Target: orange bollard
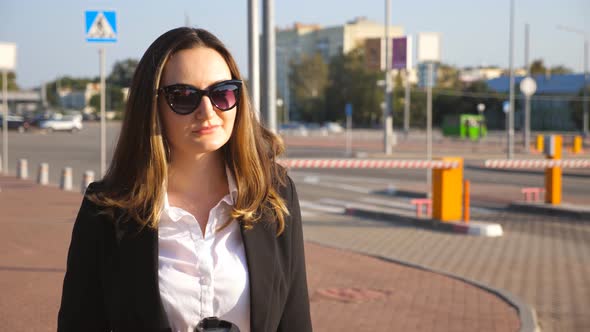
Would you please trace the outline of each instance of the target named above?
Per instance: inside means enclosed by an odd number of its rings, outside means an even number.
[[[572,148],[572,152],[573,154],[577,154],[582,153],[582,137],[580,136],[575,136],[574,139]]]
[[[460,165],[456,168],[444,169],[432,169],[432,218],[445,222],[461,220],[462,206],[463,166],[463,158],[455,157],[443,157],[442,161],[456,162]]]
[[[551,167],[545,169],[545,203],[553,205],[560,205],[562,198],[562,167]],[[554,145],[548,149],[552,151],[552,154],[549,154],[545,157],[550,160],[560,160],[562,157],[562,135],[551,135],[554,137],[548,140],[548,144]]]
[[[537,135],[536,145],[537,151],[537,152],[542,153],[543,153],[544,149],[544,139],[543,135]]]
[[[463,209],[464,207],[463,214],[463,220],[465,223],[469,223],[470,219],[470,181],[465,179],[464,184],[464,191],[463,189],[464,195],[464,201],[463,199],[464,204]]]

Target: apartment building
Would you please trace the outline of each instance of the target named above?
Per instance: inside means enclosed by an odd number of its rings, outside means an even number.
[[[340,26],[325,27],[315,24],[308,24],[296,23],[291,27],[284,29],[278,29],[276,33],[277,91],[278,97],[283,99],[285,107],[289,107],[291,103],[289,95],[289,81],[290,63],[299,59],[304,55],[320,54],[328,64],[331,58],[336,55],[345,54],[358,47],[364,47],[367,39],[383,38],[386,29],[383,24],[374,22],[362,17],[358,17]],[[403,36],[403,29],[398,26],[389,26],[390,37]]]

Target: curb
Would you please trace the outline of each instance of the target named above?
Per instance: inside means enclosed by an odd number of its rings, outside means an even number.
[[[585,208],[579,205],[567,204],[567,203],[556,206],[544,203],[511,202],[507,209],[517,212],[522,212],[540,214],[558,216],[575,218],[582,219],[582,221],[590,221],[590,208]]]
[[[517,174],[536,175],[540,176],[544,176],[544,167],[536,170],[526,169],[516,169],[512,168],[508,169],[504,168],[493,168],[485,167],[475,164],[465,164],[464,169],[476,170],[481,171],[488,171],[501,173],[504,172],[504,173],[508,172]],[[586,174],[563,172],[562,175],[563,177],[582,178],[586,178],[589,176]]]
[[[467,224],[462,222],[444,222],[434,219],[413,217],[376,210],[363,209],[361,208],[347,207],[344,214],[348,215],[373,219],[384,220],[391,222],[409,225],[417,227],[440,231],[478,236],[497,237],[503,235],[503,230],[500,224],[483,222],[471,221]]]
[[[307,242],[314,243],[326,247],[350,251],[386,261],[429,272],[445,276],[462,281],[488,292],[502,299],[517,311],[520,322],[520,327],[519,332],[540,332],[541,330],[539,326],[535,309],[523,301],[518,297],[507,291],[498,289],[492,287],[471,279],[456,275],[452,273],[448,272],[439,271],[425,266],[371,253],[363,250],[351,250],[351,249],[323,243],[319,241],[314,241],[304,240]]]

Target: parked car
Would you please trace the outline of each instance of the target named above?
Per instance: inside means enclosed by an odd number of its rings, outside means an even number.
[[[301,123],[297,122],[288,122],[290,123],[281,124],[279,127],[279,133],[285,135],[303,136],[307,136],[308,135],[308,131],[305,125]]]
[[[340,133],[344,132],[344,129],[339,123],[335,122],[327,122],[322,126],[330,133]]]
[[[83,129],[82,119],[82,115],[70,115],[62,116],[56,113],[52,118],[39,121],[39,128],[49,132],[56,131],[66,131],[75,132],[79,131]]]
[[[24,132],[29,129],[30,126],[28,122],[21,116],[12,115],[8,115],[7,120],[7,126],[9,130],[14,129],[21,133]],[[0,115],[0,128],[3,128],[3,117],[4,116]]]

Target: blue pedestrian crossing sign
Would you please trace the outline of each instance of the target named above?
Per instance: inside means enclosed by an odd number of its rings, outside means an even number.
[[[117,41],[117,36],[116,11],[85,11],[85,27],[86,41],[92,43],[113,43]]]

